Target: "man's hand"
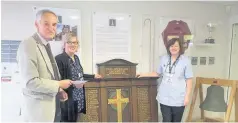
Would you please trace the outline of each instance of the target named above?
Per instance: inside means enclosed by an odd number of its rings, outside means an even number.
[[[62,89],[60,87],[59,95],[60,101],[64,102],[64,101],[68,100],[68,96],[66,92]]]
[[[72,84],[71,81],[72,80],[63,80],[59,81],[59,84],[60,88],[66,89]]]

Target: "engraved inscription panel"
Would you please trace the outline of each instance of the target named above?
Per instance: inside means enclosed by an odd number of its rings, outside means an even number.
[[[99,98],[98,100],[99,96],[99,90],[97,89],[85,89],[86,99],[86,108],[87,114],[85,115],[83,115],[83,121],[86,122],[99,122]]]
[[[128,76],[129,74],[129,67],[106,67],[105,70],[106,73],[104,73],[108,76],[113,75],[121,75]]]
[[[151,120],[150,109],[150,104],[148,96],[149,96],[148,91],[149,91],[148,88],[146,88],[138,87],[137,90],[138,101],[137,99],[138,107],[138,118],[139,122],[149,122]]]
[[[98,69],[98,73],[104,77],[105,78],[134,78],[136,75],[136,66],[137,64],[131,62],[126,60],[120,59],[113,59],[108,61],[107,61],[103,63],[97,64]]]

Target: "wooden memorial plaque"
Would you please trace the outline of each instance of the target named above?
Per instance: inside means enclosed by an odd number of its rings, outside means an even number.
[[[99,64],[98,65],[98,73],[105,78],[98,80],[91,80],[85,84],[86,106],[86,114],[81,119],[85,122],[158,122],[158,110],[156,98],[157,92],[157,81],[158,77],[149,78],[135,78],[136,74],[136,64],[122,59],[115,59]]]

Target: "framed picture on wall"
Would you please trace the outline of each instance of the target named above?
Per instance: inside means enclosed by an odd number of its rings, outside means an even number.
[[[55,37],[55,41],[62,41],[62,37],[66,35],[66,34],[71,32],[70,25],[57,24],[57,31]]]
[[[209,57],[209,63],[207,64],[211,65],[215,64],[215,57]]]
[[[159,49],[161,50],[158,55],[162,55],[166,53],[166,46],[169,39],[177,37],[178,39],[179,37],[182,42],[183,46],[185,50],[185,54],[188,56],[191,56],[190,46],[192,46],[189,44],[192,44],[195,36],[194,37],[195,30],[194,26],[195,24],[193,19],[187,18],[169,17],[160,17],[159,20],[159,34],[161,35],[159,39]]]
[[[197,65],[198,59],[198,57],[192,57],[191,60],[191,64],[193,65]]]
[[[200,65],[206,65],[206,57],[200,57]]]

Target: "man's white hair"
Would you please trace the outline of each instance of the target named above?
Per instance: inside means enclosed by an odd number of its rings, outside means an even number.
[[[47,13],[50,13],[56,16],[56,17],[58,21],[58,17],[53,11],[46,9],[41,9],[43,10],[39,10],[36,14],[36,21],[39,23],[43,15]]]

